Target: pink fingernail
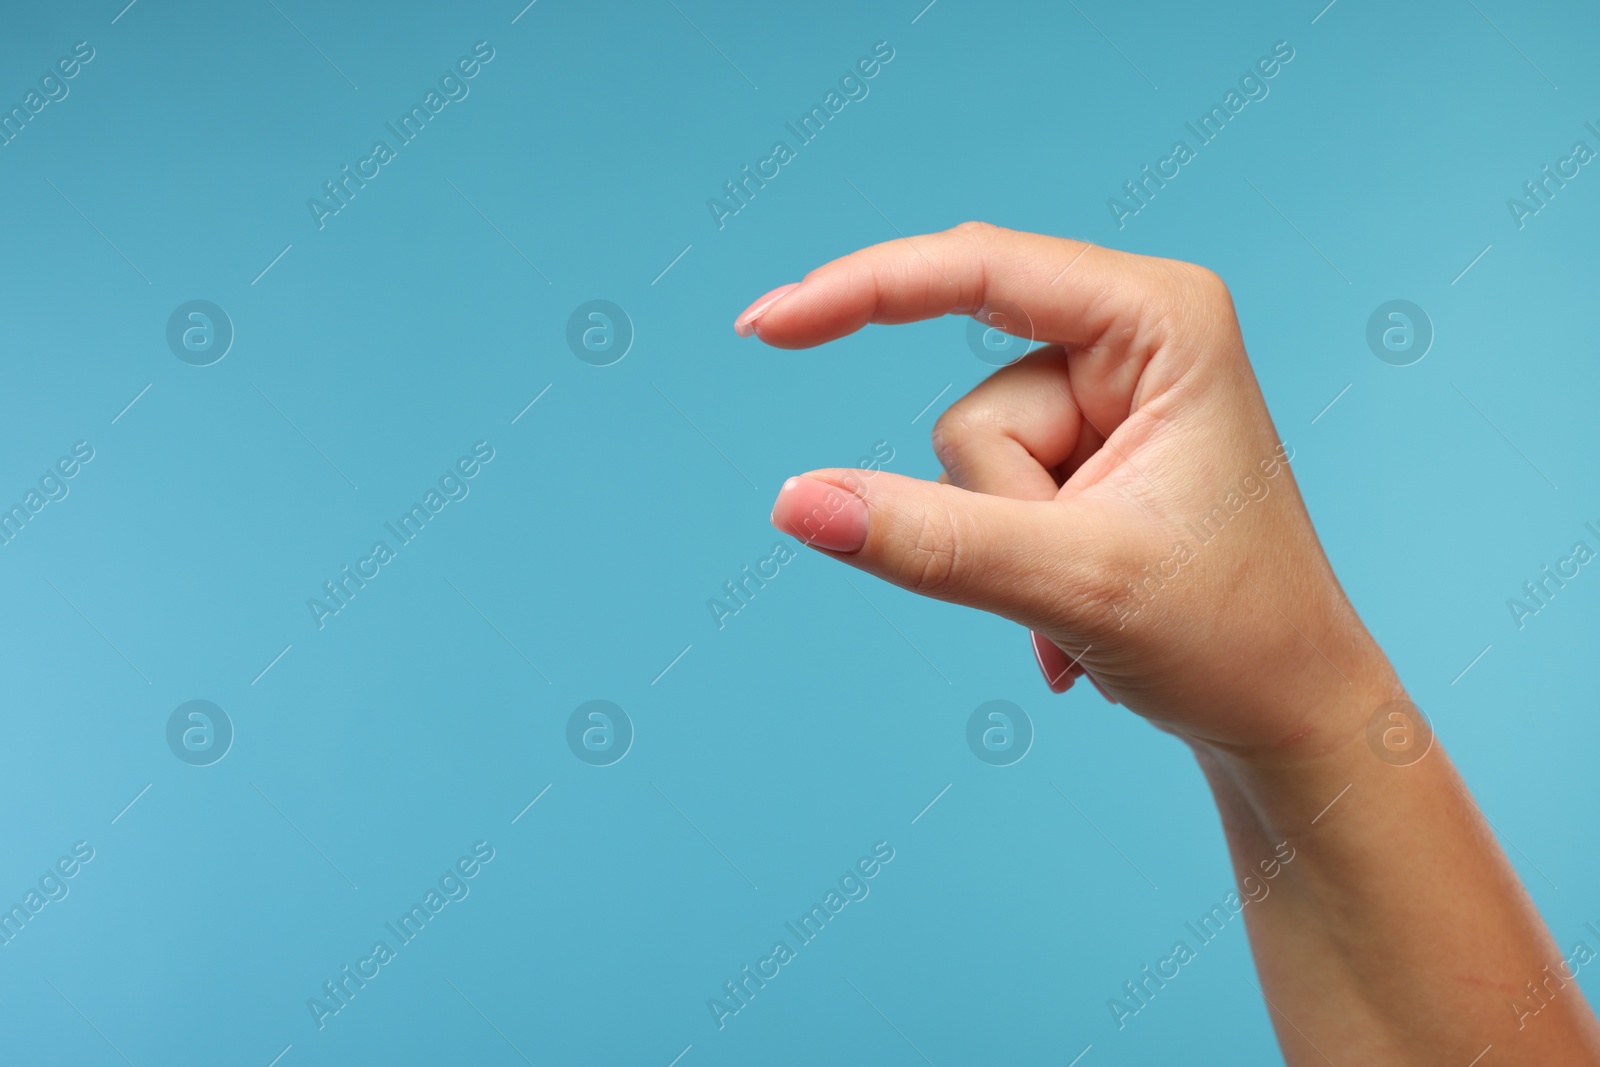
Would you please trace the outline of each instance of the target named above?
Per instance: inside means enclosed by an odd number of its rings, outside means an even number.
[[[1071,660],[1055,643],[1035,632],[1029,631],[1035,659],[1049,687],[1053,692],[1062,693],[1070,689],[1075,680]]]
[[[749,337],[754,335],[757,320],[775,304],[795,289],[801,283],[789,283],[773,290],[757,300],[738,316],[734,325],[736,333],[741,337]]]
[[[864,502],[852,493],[827,483],[804,477],[791,477],[783,485],[774,503],[771,520],[775,527],[815,547],[842,553],[852,553],[862,549],[867,539],[868,509]]]

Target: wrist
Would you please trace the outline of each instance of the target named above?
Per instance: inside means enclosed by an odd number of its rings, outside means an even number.
[[[1304,831],[1348,788],[1379,775],[1390,777],[1428,758],[1434,745],[1431,728],[1416,706],[1409,703],[1398,677],[1381,650],[1362,629],[1359,639],[1345,643],[1337,672],[1319,658],[1327,674],[1308,685],[1294,685],[1294,678],[1280,677],[1263,684],[1261,716],[1282,726],[1260,743],[1243,745],[1190,737],[1186,739],[1216,793],[1230,793],[1254,812],[1264,831],[1281,836]]]

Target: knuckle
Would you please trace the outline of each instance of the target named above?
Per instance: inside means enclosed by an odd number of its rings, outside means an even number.
[[[940,415],[935,422],[931,435],[931,444],[936,456],[947,470],[959,467],[962,457],[986,430],[987,420],[968,405],[958,402]]]
[[[1205,267],[1190,263],[1181,263],[1180,279],[1187,297],[1210,309],[1232,309],[1233,303],[1231,293],[1223,279],[1215,272]]]
[[[960,571],[960,541],[954,516],[945,508],[934,506],[922,512],[914,535],[902,558],[901,580],[906,587],[917,593],[938,598],[948,598],[957,594]]]
[[[969,220],[959,224],[953,228],[953,231],[970,237],[983,238],[996,232],[999,228],[989,223],[979,220]]]
[[[1158,260],[1156,274],[1152,277],[1153,289],[1151,307],[1164,335],[1169,338],[1204,336],[1220,340],[1236,328],[1237,317],[1231,293],[1223,279],[1216,272],[1197,264],[1174,260]]]
[[[1211,299],[1223,304],[1232,305],[1231,293],[1226,283],[1220,275],[1207,268],[1199,266],[1193,266],[1194,280],[1201,292]]]

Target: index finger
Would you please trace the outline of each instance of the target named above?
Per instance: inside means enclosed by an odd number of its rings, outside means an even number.
[[[1168,289],[1161,275],[1167,261],[1110,250],[1074,240],[1008,230],[982,223],[968,223],[939,233],[903,238],[862,249],[819,267],[787,291],[760,299],[736,320],[736,331],[780,348],[809,348],[852,333],[869,323],[897,324],[957,313],[970,314],[1007,305],[1021,309],[1031,323],[1031,339],[1081,347],[1142,320],[1150,302]]]

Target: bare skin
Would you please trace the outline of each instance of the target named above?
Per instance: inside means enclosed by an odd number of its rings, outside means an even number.
[[[1058,691],[1083,672],[1110,697],[1189,744],[1212,787],[1241,885],[1288,843],[1295,859],[1274,867],[1271,897],[1244,910],[1262,988],[1288,1064],[1496,1064],[1600,1064],[1600,1028],[1533,905],[1443,750],[1405,703],[1400,680],[1346,598],[1321,548],[1250,366],[1227,289],[1214,274],[1196,266],[969,222],[950,231],[873,246],[822,266],[777,300],[753,304],[737,325],[780,349],[815,347],[872,323],[902,323],[952,313],[974,314],[1052,344],[993,374],[939,418],[933,444],[947,475],[932,483],[879,471],[867,484],[846,469],[815,470],[784,485],[772,521],[825,554],[915,592],[1002,615],[1042,635],[1040,663]],[[1414,748],[1369,743],[1372,719]]]

